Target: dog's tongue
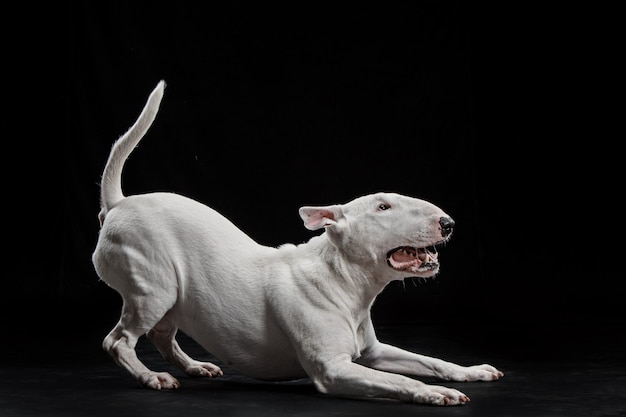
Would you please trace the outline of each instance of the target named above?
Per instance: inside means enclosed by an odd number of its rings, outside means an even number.
[[[403,250],[398,250],[400,251],[395,251],[391,256],[391,260],[396,263],[400,264],[413,261],[416,260],[415,256],[411,255]]]
[[[415,250],[405,248],[397,250],[390,254],[388,259],[389,263],[394,269],[401,270],[408,270],[406,269],[417,270],[423,262],[416,256],[417,254]]]

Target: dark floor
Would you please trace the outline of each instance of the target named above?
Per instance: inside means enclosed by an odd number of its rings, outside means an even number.
[[[190,379],[168,365],[144,337],[138,347],[140,356],[151,368],[169,371],[180,379],[182,386],[178,391],[158,392],[141,388],[100,349],[100,342],[107,330],[98,328],[69,330],[64,328],[42,331],[35,341],[33,329],[6,335],[0,362],[0,417],[53,416],[256,416],[427,416],[569,417],[626,416],[626,340],[623,327],[611,325],[566,326],[562,325],[475,326],[467,325],[378,326],[379,339],[407,349],[467,365],[488,362],[505,372],[505,378],[495,382],[450,383],[431,381],[463,390],[473,401],[463,406],[443,408],[382,400],[333,398],[317,393],[308,380],[285,383],[265,383],[247,379],[224,367],[225,377],[217,379]],[[181,334],[180,343],[193,356],[202,359],[213,359],[191,340]]]

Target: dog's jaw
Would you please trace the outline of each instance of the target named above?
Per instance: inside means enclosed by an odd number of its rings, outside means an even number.
[[[439,269],[438,253],[435,246],[423,247],[418,247],[403,246],[392,250],[387,253],[387,262],[390,267],[397,271],[402,271],[416,273],[424,273],[435,272]]]
[[[397,247],[387,252],[386,257],[386,262],[389,267],[398,272],[409,273],[413,276],[428,278],[436,276],[439,271],[440,265],[439,258],[438,247],[446,243],[449,236],[444,239],[427,246],[420,246],[418,247],[409,245]]]

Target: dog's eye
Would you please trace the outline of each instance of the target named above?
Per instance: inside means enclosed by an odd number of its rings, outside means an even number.
[[[378,207],[378,210],[381,211],[387,210],[391,208],[391,206],[385,203],[380,203]]]

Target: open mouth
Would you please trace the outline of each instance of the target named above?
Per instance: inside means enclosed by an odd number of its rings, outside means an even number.
[[[437,249],[434,245],[420,248],[405,246],[398,247],[392,250],[387,253],[387,264],[397,271],[420,272],[435,271],[439,266]]]

